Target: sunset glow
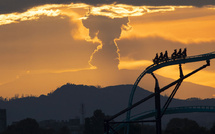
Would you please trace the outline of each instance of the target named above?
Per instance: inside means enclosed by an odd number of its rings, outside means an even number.
[[[90,14],[106,16],[114,18],[116,17],[120,18],[130,16],[141,16],[148,13],[163,12],[170,11],[174,11],[175,9],[175,7],[173,6],[155,6],[157,7],[149,6],[134,6],[119,4],[115,5],[105,5],[97,7],[91,7],[90,10]]]
[[[104,85],[109,83],[109,85],[116,84],[133,84],[139,72],[143,71],[147,67],[153,64],[152,60],[156,54],[168,50],[170,56],[174,49],[184,48],[187,47],[189,56],[192,55],[210,52],[215,50],[215,6],[209,6],[200,7],[190,6],[135,6],[123,4],[98,5],[94,6],[82,3],[72,4],[49,4],[32,7],[22,12],[17,12],[0,14],[0,37],[1,41],[0,50],[0,59],[1,65],[0,70],[1,74],[0,83],[0,93],[5,97],[12,97],[16,93],[22,94],[31,93],[37,95],[44,94],[67,82],[71,83],[99,85],[98,81],[102,81]],[[215,88],[214,79],[215,75],[214,70],[214,60],[208,70],[201,71],[185,81]],[[174,79],[178,79],[178,66],[170,66],[156,71],[155,73],[164,77]],[[184,66],[184,74],[192,71],[193,66],[190,64]],[[127,77],[125,72],[122,76],[121,71],[135,71],[131,76]],[[25,81],[28,84],[24,85]]]
[[[121,57],[120,63],[118,67],[120,68],[118,69],[130,69],[128,70],[132,69],[130,70],[135,69],[144,69],[142,68],[147,67],[151,65],[152,63],[153,65],[152,61],[143,60],[135,61],[131,59],[125,59],[127,58],[123,59],[125,58],[122,59]]]
[[[201,85],[213,87],[215,87],[215,84],[213,78],[215,77],[215,73],[214,72],[206,71],[202,70],[204,71],[201,71],[192,76],[192,77],[185,79],[185,81],[190,82],[197,84],[201,83]],[[158,74],[162,76],[163,76],[174,79],[178,79],[179,77],[179,73],[178,66],[174,66],[170,67],[166,67],[155,72]],[[183,71],[184,75],[189,73],[193,71],[194,70],[184,69]]]
[[[11,23],[18,23],[20,21],[26,21],[35,19],[39,19],[39,17],[43,15],[50,16],[56,16],[60,15],[60,10],[57,9],[53,10],[50,8],[55,8],[59,6],[55,5],[47,5],[45,6],[37,7],[30,9],[27,11],[23,13],[17,13],[5,14],[1,14],[0,17],[0,25],[10,24]]]
[[[210,41],[215,40],[214,34],[215,34],[214,30],[210,30],[215,28],[214,24],[215,22],[215,13],[213,10],[209,9],[196,9],[184,8],[182,13],[181,9],[176,10],[175,12],[163,14],[160,13],[154,14],[155,16],[146,22],[138,23],[140,22],[135,20],[138,19],[146,17],[144,16],[143,16],[139,18],[134,18],[134,22],[132,22],[132,17],[131,19],[131,23],[130,23],[133,28],[133,32],[124,33],[124,38],[140,37],[155,36],[160,36],[166,39],[170,40],[177,41],[187,44],[191,43],[196,42]],[[192,14],[197,13],[195,17],[180,16],[186,11],[186,10]],[[164,16],[160,20],[156,18],[157,21],[154,21],[155,17],[160,15]],[[172,18],[174,14],[180,18],[181,19],[177,19],[173,20]],[[201,10],[205,15],[200,14]],[[198,29],[199,32],[195,32],[197,31],[194,29]]]

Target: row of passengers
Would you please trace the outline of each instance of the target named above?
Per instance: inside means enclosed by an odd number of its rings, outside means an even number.
[[[182,53],[180,48],[178,52],[177,53],[177,49],[175,49],[171,56],[171,59],[175,60],[177,58],[185,58],[187,56],[186,47],[183,51]],[[163,52],[161,52],[159,57],[158,58],[158,53],[157,53],[155,58],[153,60],[154,63],[157,64],[160,62],[169,60],[168,53],[166,50],[164,55]]]

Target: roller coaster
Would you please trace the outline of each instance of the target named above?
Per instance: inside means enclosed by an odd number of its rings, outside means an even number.
[[[215,51],[209,53],[193,56],[183,56],[175,58],[170,58],[168,57],[164,60],[158,61],[160,62],[155,62],[144,70],[139,76],[136,80],[132,88],[129,99],[128,106],[128,107],[116,114],[107,120],[105,120],[105,132],[106,134],[113,133],[117,133],[116,130],[122,127],[125,127],[126,129],[124,132],[128,134],[129,132],[129,124],[131,123],[146,122],[155,122],[156,124],[156,134],[161,134],[161,119],[164,114],[170,114],[190,112],[215,112],[215,107],[213,106],[194,106],[186,107],[168,108],[169,105],[180,86],[184,79],[185,79],[210,65],[210,60],[215,58]],[[159,87],[159,83],[157,78],[156,77],[153,72],[163,67],[170,66],[172,65],[179,65],[179,68],[180,78],[167,85],[162,88]],[[141,80],[146,74],[151,74],[155,80],[155,88],[154,93],[153,93],[146,97],[133,104],[133,99],[136,89],[138,85]],[[154,97],[155,99],[155,110],[151,111],[144,112],[140,114],[131,117],[131,110],[146,101]],[[183,73],[182,68],[182,64],[195,62],[199,62],[200,61],[206,61],[206,64],[205,64],[191,72],[185,75]],[[164,105],[163,104],[163,108],[161,108],[160,99],[160,93],[166,90],[175,85],[175,87],[171,94]],[[120,122],[113,122],[113,120],[124,113],[127,113],[126,119]],[[143,120],[151,117],[155,117],[155,120]],[[114,126],[116,127],[111,127],[110,124],[119,124]]]

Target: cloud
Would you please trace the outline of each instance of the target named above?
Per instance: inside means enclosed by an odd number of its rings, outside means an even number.
[[[119,45],[121,59],[120,63],[123,63],[119,66],[123,69],[128,69],[130,70],[135,69],[139,69],[143,70],[151,64],[149,63],[153,64],[152,60],[155,56],[156,53],[164,52],[166,49],[168,52],[169,56],[171,55],[174,50],[174,49],[185,48],[186,46],[188,56],[193,56],[207,53],[212,52],[215,50],[215,44],[214,46],[215,41],[207,42],[203,42],[187,44],[184,44],[180,42],[168,40],[161,37],[147,37],[143,38],[136,38],[122,39],[117,41],[118,47]],[[211,65],[203,70],[185,80],[194,83],[208,86],[215,87],[214,81],[214,77],[215,73],[214,74],[215,59],[211,59]],[[165,77],[175,79],[179,78],[179,69],[178,65],[174,65],[176,66],[169,66],[155,71],[155,73]],[[186,74],[200,67],[207,63],[204,61],[200,61],[202,62],[198,62],[183,64],[182,66],[184,74]]]
[[[123,33],[123,34],[122,38],[139,37],[157,36],[161,36],[169,40],[178,41],[187,44],[189,44],[194,42],[198,43],[199,42],[206,42],[215,40],[214,33],[215,25],[214,27],[215,19],[214,21],[215,15],[214,11],[209,11],[209,9],[204,12],[206,10],[201,10],[204,11],[200,14],[202,15],[197,16],[198,12],[196,14],[192,13],[191,9],[186,9],[187,13],[183,13],[185,17],[180,17],[182,16],[181,12],[180,15],[177,10],[174,12],[170,12],[163,14],[159,13],[150,15],[146,15],[138,17],[132,17],[130,18],[131,22],[130,24],[133,28],[134,29],[130,32]],[[174,21],[173,19],[173,15],[177,16],[177,17]],[[163,18],[161,19],[153,19],[157,17],[158,18]],[[191,16],[190,17],[185,15],[187,14]],[[197,9],[193,9],[194,11]],[[169,17],[170,19],[167,18]]]
[[[103,16],[99,16],[89,15],[87,18],[82,20],[84,26],[89,29],[89,35],[91,39],[97,38],[101,41],[101,45],[97,47],[97,48],[94,52],[91,57],[90,64],[94,65],[95,66],[99,69],[118,69],[119,60],[120,56],[118,52],[119,50],[117,44],[115,43],[115,39],[119,39],[123,28],[125,30],[128,26],[129,21],[127,17],[123,18],[111,18]]]
[[[19,23],[15,23],[8,25],[4,25],[0,26],[0,39],[2,43],[0,47],[0,59],[1,65],[0,70],[26,70],[24,69],[33,70],[64,70],[85,68],[89,68],[88,61],[91,54],[95,48],[97,44],[94,45],[93,43],[82,40],[76,40],[72,37],[71,32],[78,30],[78,26],[74,21],[73,23],[69,17],[62,18],[61,16],[55,17],[46,17],[44,16],[38,20],[24,21]]]
[[[215,44],[214,46],[215,40],[208,42],[202,42],[186,44],[181,42],[169,40],[161,37],[159,36],[147,36],[149,37],[137,38],[128,38],[130,39],[123,38],[117,41],[120,51],[120,56],[122,57],[126,57],[135,60],[152,60],[154,57],[156,53],[163,52],[165,52],[166,49],[169,53],[170,56],[174,49],[185,48],[185,46],[188,50],[188,56],[190,56],[208,53],[214,51],[215,49]]]
[[[38,6],[46,4],[60,4],[79,3],[83,3],[91,5],[108,4],[113,4],[111,3],[120,4],[125,4],[137,6],[147,5],[148,6],[164,6],[168,5],[179,6],[195,6],[199,7],[209,5],[215,5],[215,1],[213,0],[197,0],[199,1],[193,0],[131,0],[133,1],[129,0],[42,0],[38,1],[34,0],[1,0],[0,3],[0,14],[15,12],[23,12],[30,8],[35,7],[33,6]]]
[[[120,18],[134,16],[140,16],[151,13],[160,12],[174,11],[176,6],[136,6],[121,4],[112,4],[108,5],[92,6],[91,5],[89,12],[91,13],[89,14],[105,16],[113,18]],[[180,7],[176,7],[178,8],[182,8],[181,5]],[[184,6],[183,7],[184,9]]]
[[[41,7],[43,6],[39,7],[33,8],[25,12],[21,13],[14,13],[2,15],[0,15],[0,25],[4,25],[13,23],[17,23],[23,21],[39,19],[42,16],[53,16],[51,17],[55,16],[59,16],[60,14],[60,10],[57,9],[55,10],[48,9],[52,7]],[[53,5],[52,9],[54,7]]]

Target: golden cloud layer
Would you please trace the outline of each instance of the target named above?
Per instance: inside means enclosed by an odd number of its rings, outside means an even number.
[[[40,19],[38,18],[42,15],[51,16],[56,16],[60,15],[60,10],[56,9],[56,10],[51,9],[51,8],[55,8],[59,6],[55,5],[44,5],[46,6],[35,7],[23,13],[18,13],[2,14],[0,16],[0,25],[3,25],[13,23],[18,23],[20,21],[25,21],[29,20]]]
[[[66,14],[65,9],[75,9],[79,8],[84,9],[89,9],[89,10],[88,14],[105,16],[113,18],[119,18],[131,16],[141,16],[148,13],[163,12],[170,11],[174,11],[176,7],[177,8],[192,8],[189,6],[140,6],[134,6],[121,4],[117,4],[97,6],[92,6],[81,3],[77,4],[70,3],[72,4],[49,4],[32,8],[23,13],[19,13],[1,14],[0,17],[0,25],[8,24],[12,23],[16,23],[20,21],[24,21],[29,20],[38,19],[40,15],[51,16],[66,15],[70,16],[71,15],[67,13]],[[84,18],[83,16],[80,18]]]
[[[127,32],[123,32],[122,38],[137,38],[135,37],[142,38],[152,36],[159,36],[164,38],[168,40],[176,41],[180,42],[184,44],[204,42],[207,42],[215,40],[215,35],[214,37],[215,31],[215,14],[214,10],[211,10],[211,8],[184,8],[183,10],[177,9],[174,11],[175,12],[162,14],[161,12],[153,14],[154,15],[148,15],[136,17],[131,17],[130,20],[130,24],[133,28],[132,31]]]
[[[70,18],[73,23],[77,26],[71,30],[71,34],[74,39],[85,40],[88,34],[88,30],[82,25],[81,19],[85,19],[89,15],[93,15],[104,16],[112,18],[121,18],[129,16],[130,24],[133,28],[132,30],[128,31],[123,31],[122,38],[126,38],[139,37],[141,38],[149,36],[153,36],[157,35],[165,38],[169,40],[179,41],[187,44],[191,42],[195,42],[208,41],[215,40],[215,24],[215,18],[214,7],[200,8],[188,7],[182,6],[132,6],[119,4],[115,5],[110,5],[92,6],[84,4],[70,4],[66,5],[60,4],[56,4],[52,5],[45,5],[32,8],[22,13],[0,14],[0,25],[4,25],[14,23],[18,23],[24,21],[40,19],[40,16],[66,16]],[[118,66],[119,69],[130,69],[128,70],[140,69],[141,70],[148,66],[152,64],[152,61],[144,60],[135,60],[128,57],[121,57],[120,62]],[[203,71],[191,78],[186,80],[192,82],[204,85],[215,87],[213,80],[214,80],[215,73],[207,71]],[[20,79],[26,75],[31,74],[57,73],[74,72],[83,70],[94,69],[92,65],[91,68],[72,69],[46,70],[41,70],[33,71],[29,69],[27,72],[16,75],[16,79]],[[160,75],[174,79],[178,77],[178,67],[171,67],[165,68],[156,72]],[[92,53],[95,53],[102,46],[98,46],[96,50]],[[185,73],[191,71],[188,69],[184,69]],[[183,8],[183,12],[179,10]],[[186,12],[192,13],[188,15]],[[88,58],[92,60],[92,56]],[[83,10],[85,11],[80,11],[79,9]],[[191,17],[193,16],[198,15],[195,17]],[[68,80],[63,77],[66,81]],[[208,12],[205,14],[203,13]]]

